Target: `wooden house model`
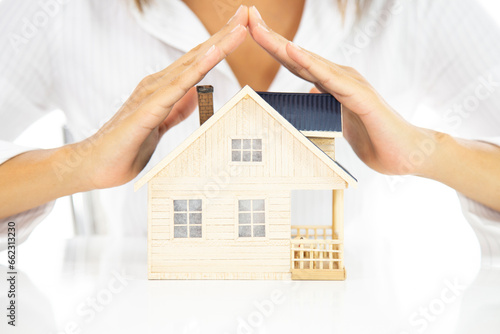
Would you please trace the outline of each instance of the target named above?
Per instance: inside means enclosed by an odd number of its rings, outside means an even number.
[[[247,86],[241,90],[217,112],[213,113],[211,86],[199,86],[198,93],[201,126],[180,145],[139,180],[135,185],[136,190],[147,183],[149,195],[148,210],[148,278],[153,279],[300,279],[345,280],[343,256],[343,193],[346,188],[357,185],[357,180],[335,161],[335,138],[342,135],[341,104],[328,94],[257,93]],[[301,226],[291,226],[291,190],[326,189],[333,191],[333,220],[331,226],[315,226],[313,221],[305,221]]]

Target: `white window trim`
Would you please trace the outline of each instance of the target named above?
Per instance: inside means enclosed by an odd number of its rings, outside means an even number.
[[[235,200],[235,230],[235,240],[248,241],[260,241],[269,240],[269,205],[268,196],[263,196],[258,195],[254,196],[237,197]],[[239,237],[239,200],[264,200],[265,210],[264,209],[265,219],[264,225],[265,227],[265,237]],[[253,227],[253,223],[251,226]]]
[[[171,221],[170,228],[170,240],[174,242],[200,242],[206,240],[206,230],[205,225],[206,217],[206,198],[202,196],[184,196],[180,197],[173,197],[169,198],[169,204],[171,207],[171,213],[170,217]],[[195,200],[200,198],[202,201],[202,219],[201,223],[202,231],[202,238],[189,238],[191,237],[183,238],[174,238],[174,229],[175,225],[174,218],[175,213],[174,208],[174,200],[187,200],[189,204],[189,200]],[[189,228],[189,223],[188,226]]]
[[[256,136],[245,135],[241,136],[231,136],[230,135],[228,144],[229,152],[229,163],[230,165],[249,166],[263,166],[264,164],[265,156],[265,152],[267,145],[267,143],[263,136]],[[248,161],[242,161],[238,162],[236,161],[232,161],[232,140],[238,140],[241,139],[241,140],[248,139],[252,139],[250,140],[259,139],[262,141],[262,150],[261,148],[262,156],[262,161],[258,162]]]

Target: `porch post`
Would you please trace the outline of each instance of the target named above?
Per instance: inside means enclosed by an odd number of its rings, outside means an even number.
[[[343,241],[344,235],[344,195],[344,189],[337,189],[332,191],[332,197],[333,201],[332,206],[332,233],[336,232],[340,241]]]

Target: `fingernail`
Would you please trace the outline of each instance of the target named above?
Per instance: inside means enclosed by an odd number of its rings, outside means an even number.
[[[237,10],[234,16],[236,16],[240,13],[244,6],[242,5],[240,5]]]
[[[233,18],[232,16],[228,22],[232,21],[237,15],[238,17],[238,15],[242,9],[243,7],[243,5],[240,5],[240,6],[237,10],[233,16]]]
[[[260,23],[258,23],[258,27],[259,27],[264,30],[264,31],[269,32],[269,29],[267,27]]]
[[[243,27],[241,24],[238,24],[237,26],[232,29],[230,33],[232,33],[238,30]]]
[[[297,50],[301,50],[303,49],[291,41],[288,42],[288,43],[291,47],[296,49]]]
[[[205,55],[205,56],[209,56],[211,54],[215,51],[215,45],[212,45],[207,51]]]
[[[262,17],[260,13],[256,7],[257,6],[252,6],[252,10],[253,10],[255,15],[261,20],[262,20]]]

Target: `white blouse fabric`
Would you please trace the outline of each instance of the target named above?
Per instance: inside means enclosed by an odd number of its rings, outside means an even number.
[[[141,14],[129,0],[16,1],[4,0],[0,4],[0,158],[0,163],[32,148],[21,147],[11,144],[21,132],[40,117],[53,110],[60,109],[66,114],[68,127],[76,140],[82,140],[92,134],[114,114],[144,76],[161,69],[210,36],[202,24],[181,0],[156,0]],[[465,138],[476,138],[500,144],[500,35],[496,26],[473,0],[374,1],[373,7],[359,20],[355,20],[354,9],[349,9],[344,24],[336,6],[336,0],[307,0],[301,23],[293,42],[335,62],[354,67],[363,74],[392,106],[408,120]],[[411,193],[415,178],[406,178],[395,187],[387,178],[372,171],[359,160],[344,140],[337,143],[337,159],[361,181],[358,189],[346,192],[346,229],[370,234],[376,224],[392,217],[410,224],[434,218],[432,213],[404,200],[405,196]],[[147,211],[145,188],[134,194],[133,181],[123,186],[97,192],[101,209],[100,224],[108,224],[109,233],[121,235],[145,235]],[[480,239],[483,265],[500,267],[500,214],[461,196],[463,212]],[[294,193],[295,204],[292,219],[321,220],[331,202],[330,192]],[[215,86],[214,102],[216,111],[241,88],[225,60],[208,74],[202,83]],[[198,127],[196,113],[166,134],[141,176],[156,164]],[[0,221],[0,235],[6,234],[6,222],[15,220],[24,239],[50,210],[52,203]],[[269,91],[308,92],[312,86],[281,67]],[[404,217],[395,218],[391,212],[396,204],[406,211]],[[0,249],[5,248],[5,238],[1,237]]]

